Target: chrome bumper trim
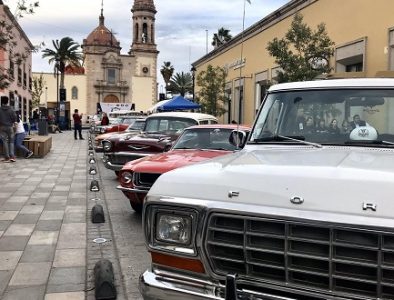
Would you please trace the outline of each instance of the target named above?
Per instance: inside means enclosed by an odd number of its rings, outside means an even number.
[[[106,161],[105,163],[105,167],[111,170],[116,171],[120,171],[123,167],[123,165],[119,165],[111,163],[110,161]]]
[[[225,299],[215,295],[216,286],[212,282],[204,281],[197,281],[185,276],[180,277],[180,276],[173,277],[166,274],[164,277],[147,270],[140,276],[139,285],[139,289],[144,299],[145,300],[162,300],[166,299],[177,300],[182,300],[186,299],[191,300],[221,300]]]
[[[147,190],[137,189],[124,187],[120,185],[119,185],[115,188],[122,191],[130,192],[139,193],[146,193],[144,194],[148,193],[149,190]]]

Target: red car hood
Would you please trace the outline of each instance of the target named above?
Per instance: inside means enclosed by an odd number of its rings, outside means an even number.
[[[137,160],[129,162],[123,167],[123,170],[131,170],[135,172],[142,173],[164,173],[171,170],[187,165],[207,160],[215,157],[224,155],[232,152],[233,151],[211,150],[199,150],[196,149],[192,150],[173,150],[163,153],[152,156],[150,156]]]

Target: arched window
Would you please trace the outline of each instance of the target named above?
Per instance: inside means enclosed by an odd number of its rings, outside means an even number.
[[[78,100],[78,88],[75,86],[73,86],[71,91],[72,95],[72,99],[76,100],[77,98]]]
[[[148,34],[148,25],[145,23],[143,23],[142,41],[142,43],[147,43],[148,39],[149,39]]]

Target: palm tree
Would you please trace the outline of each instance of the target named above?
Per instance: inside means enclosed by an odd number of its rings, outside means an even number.
[[[59,71],[61,76],[60,79],[60,88],[64,88],[64,81],[65,69],[66,65],[80,66],[83,59],[82,53],[79,51],[80,45],[71,38],[69,37],[65,37],[60,40],[52,41],[55,50],[47,48],[42,51],[43,53],[42,58],[48,58],[49,65],[55,62],[54,70],[55,72]]]
[[[169,62],[164,62],[160,70],[161,73],[164,80],[166,84],[166,90],[168,86],[171,78],[174,72],[174,68],[171,64],[171,62],[167,61]]]
[[[212,47],[213,45],[215,49],[216,48],[231,40],[232,36],[230,33],[230,30],[226,29],[223,27],[218,30],[218,33],[215,33],[213,36],[212,43]]]
[[[181,73],[177,73],[171,78],[168,90],[169,90],[174,94],[178,94],[178,93],[183,97],[184,97],[186,92],[192,93],[193,85],[192,77],[190,73],[186,73],[182,72]]]

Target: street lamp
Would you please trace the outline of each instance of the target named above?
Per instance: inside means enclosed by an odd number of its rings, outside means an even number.
[[[57,86],[56,99],[56,123],[59,127],[59,75],[60,61],[57,57],[56,60],[55,68],[56,76],[56,82]]]
[[[190,72],[191,70],[192,80],[192,92],[193,94],[192,98],[194,102],[195,98],[195,75],[196,69],[193,65],[191,69]]]

